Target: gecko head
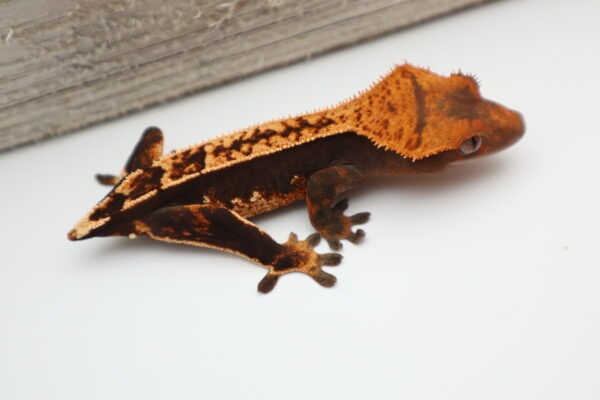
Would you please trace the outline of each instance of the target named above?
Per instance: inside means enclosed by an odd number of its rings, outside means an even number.
[[[445,137],[445,141],[450,144],[449,150],[456,150],[456,162],[496,152],[504,149],[515,143],[523,136],[525,129],[525,124],[521,114],[502,105],[484,98],[480,93],[478,83],[473,77],[461,74],[454,74],[447,78],[443,85],[441,85],[435,106],[431,108],[432,114],[430,118],[432,122],[432,127],[436,128],[438,135]]]
[[[482,97],[476,80],[472,77],[459,73],[448,76],[439,75],[426,69],[405,64],[397,67],[368,91],[351,103],[351,110],[357,110],[357,126],[378,145],[394,151],[414,161],[450,151],[457,154],[457,159],[469,158],[502,150],[519,140],[524,132],[524,121],[519,113]]]
[[[495,102],[486,99],[481,96],[477,83],[472,77],[461,75],[454,75],[450,78],[459,81],[459,88],[453,92],[443,110],[450,122],[456,124],[457,139],[455,143],[455,149],[457,153],[457,160],[464,160],[496,152],[504,149],[515,143],[524,135],[525,129],[524,119],[520,113]]]

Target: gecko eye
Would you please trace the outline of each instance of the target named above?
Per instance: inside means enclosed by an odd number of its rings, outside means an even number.
[[[480,147],[482,143],[482,139],[481,136],[474,136],[470,138],[465,140],[464,140],[461,144],[459,148],[460,153],[467,155],[476,152]]]

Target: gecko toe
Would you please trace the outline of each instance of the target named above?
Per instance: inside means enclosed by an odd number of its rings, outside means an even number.
[[[278,275],[274,275],[270,273],[267,273],[264,278],[260,281],[257,288],[259,292],[263,293],[264,294],[269,293],[275,286],[279,278],[279,276]]]
[[[320,243],[321,239],[321,235],[318,233],[314,233],[310,235],[305,239],[305,240],[311,248],[313,248],[317,246]]]
[[[358,229],[358,230],[350,235],[347,239],[352,243],[357,244],[361,242],[364,238],[366,234],[364,230],[360,229]]]
[[[329,245],[332,250],[337,251],[341,250],[343,247],[343,245],[340,240],[336,239],[326,239]]]
[[[294,232],[290,232],[288,239],[288,243],[296,243],[298,242],[298,238],[296,234]]]
[[[367,223],[370,217],[370,212],[362,212],[360,213],[355,214],[349,218],[351,218],[352,225],[353,224],[362,224]]]
[[[320,270],[314,275],[312,275],[312,277],[316,282],[325,287],[331,287],[335,284],[337,280],[335,276],[326,272]]]
[[[321,265],[328,266],[338,266],[341,262],[343,258],[343,256],[337,253],[327,253],[325,254],[321,254],[320,253],[319,258]]]

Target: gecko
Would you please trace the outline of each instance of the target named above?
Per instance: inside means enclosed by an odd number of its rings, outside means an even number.
[[[366,223],[370,215],[368,211],[346,216],[347,198],[339,200],[340,195],[366,181],[379,177],[440,171],[455,163],[499,151],[513,144],[523,136],[525,127],[521,113],[482,97],[475,77],[459,73],[443,76],[408,63],[394,67],[369,88],[335,106],[312,112],[259,124],[163,155],[163,132],[152,126],[144,131],[119,176],[99,174],[95,176],[100,183],[113,186],[109,193],[98,203],[68,233],[68,240],[80,240],[94,237],[121,236],[132,238],[144,236],[163,241],[211,248],[232,252],[266,268],[267,272],[258,285],[258,292],[267,293],[273,289],[281,276],[291,272],[304,272],[325,288],[336,284],[335,276],[323,270],[323,266],[337,266],[343,258],[338,252],[319,254],[313,249],[323,237],[334,252],[341,249],[343,240],[359,244],[366,232],[353,226]],[[317,232],[300,241],[294,232],[281,244],[249,219],[256,216],[300,200],[305,200],[310,221]]]

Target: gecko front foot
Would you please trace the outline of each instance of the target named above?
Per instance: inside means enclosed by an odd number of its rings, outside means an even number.
[[[302,241],[299,241],[296,234],[290,233],[288,241],[282,244],[283,250],[276,258],[273,263],[269,268],[269,272],[265,276],[258,284],[258,291],[265,293],[270,292],[274,287],[280,276],[287,273],[296,271],[305,273],[311,277],[322,286],[329,287],[333,286],[336,282],[335,276],[322,270],[322,266],[335,266],[339,265],[343,257],[339,254],[335,253],[317,254],[312,248],[320,242],[320,235],[316,233],[311,235]]]
[[[344,198],[337,203],[331,210],[331,215],[328,222],[320,231],[328,243],[331,249],[338,251],[343,247],[341,240],[346,239],[352,243],[356,244],[362,241],[366,234],[364,230],[360,229],[352,231],[353,224],[354,225],[367,223],[370,217],[370,212],[363,212],[348,216],[342,214],[348,208],[348,199]]]

